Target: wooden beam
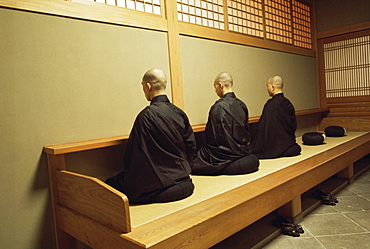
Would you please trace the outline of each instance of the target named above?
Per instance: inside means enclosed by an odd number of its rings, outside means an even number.
[[[72,0],[68,1],[54,0],[40,0],[36,1],[14,0],[0,0],[0,7],[4,7],[35,12],[61,16],[86,20],[95,21],[106,23],[116,24],[161,31],[166,31],[166,22],[161,15],[152,14],[115,6],[82,0]]]
[[[182,80],[182,67],[180,51],[180,47],[179,26],[177,16],[177,2],[172,0],[166,0],[165,3],[165,11],[167,19],[167,25],[168,35],[167,33],[168,41],[168,51],[169,55],[170,75],[171,83],[172,103],[179,107],[179,108],[184,109],[184,98]]]
[[[87,140],[75,142],[57,144],[44,146],[44,152],[48,154],[55,155],[64,154],[81,151],[94,149],[113,146],[126,143],[128,138],[129,138],[129,135],[120,135],[122,136],[117,136]],[[61,168],[64,169],[66,168]]]
[[[320,32],[317,33],[317,39],[321,39],[339,35],[355,32],[363,30],[370,29],[370,21],[366,21],[368,22],[364,22],[356,24],[329,30]]]
[[[277,51],[283,51],[288,53],[302,55],[312,57],[316,57],[316,51],[308,49],[297,47],[290,44],[286,44],[279,42],[251,36],[246,35],[239,33],[211,28],[206,27],[190,23],[180,22],[180,34],[195,37],[199,37],[214,40],[228,42],[236,44],[251,46],[256,47],[269,49]]]

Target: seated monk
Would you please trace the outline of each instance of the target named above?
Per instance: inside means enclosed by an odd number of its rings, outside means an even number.
[[[267,88],[269,94],[272,98],[268,100],[264,107],[263,112],[258,123],[256,132],[254,133],[251,144],[253,153],[259,158],[262,159],[282,157],[293,156],[299,155],[301,151],[301,147],[296,142],[295,132],[297,127],[297,124],[294,106],[292,104],[288,99],[284,97],[283,90],[283,81],[281,76],[275,76],[268,79]]]
[[[193,161],[192,166],[192,174],[211,175],[230,175],[251,173],[258,170],[259,164],[258,158],[252,154],[249,146],[250,140],[248,117],[248,110],[244,102],[237,98],[232,89],[233,83],[232,77],[228,72],[223,72],[218,75],[214,81],[215,92],[221,98],[211,107],[205,131],[206,139],[206,145],[201,147]]]
[[[124,166],[122,172],[106,180],[107,184],[126,194],[130,202],[137,204],[159,202],[166,202],[178,200],[190,196],[193,192],[194,186],[190,177],[191,168],[188,159],[192,159],[196,151],[196,144],[194,134],[186,114],[180,109],[172,104],[165,94],[166,82],[166,77],[163,71],[158,69],[152,69],[145,73],[142,79],[142,86],[145,95],[150,104],[138,114],[130,134],[124,158]]]

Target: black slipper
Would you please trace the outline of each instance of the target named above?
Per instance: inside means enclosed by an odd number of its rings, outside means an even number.
[[[300,234],[297,229],[293,228],[295,227],[291,227],[287,226],[289,227],[282,227],[283,234],[288,235],[295,237],[299,237],[300,235]]]
[[[323,204],[332,205],[337,205],[335,204],[338,203],[337,197],[336,199],[332,194],[328,193],[325,193],[320,190],[317,190],[311,195],[315,198],[321,200]]]
[[[273,225],[282,229],[284,234],[285,234],[297,237],[299,236],[300,233],[304,233],[304,232],[303,228],[299,225],[294,223],[290,220],[283,216],[277,215],[277,218],[272,220],[272,223]],[[298,236],[297,235],[298,233]]]

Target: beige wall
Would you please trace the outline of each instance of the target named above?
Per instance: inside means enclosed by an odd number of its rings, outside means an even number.
[[[0,244],[2,248],[16,249],[43,248],[55,248],[51,209],[50,205],[46,159],[42,151],[43,145],[125,134],[129,133],[134,119],[138,112],[148,104],[141,91],[140,82],[143,73],[149,68],[160,67],[168,74],[169,70],[166,33],[138,29],[0,8],[0,116],[0,130],[2,141],[0,148],[1,169],[0,180],[1,201],[0,206]],[[182,36],[180,41],[182,59],[185,108],[193,124],[205,123],[209,108],[217,99],[212,87],[213,78],[221,71],[229,71],[234,75],[236,95],[247,103],[251,116],[259,115],[268,97],[265,88],[266,80],[275,73],[284,76],[286,96],[294,103],[297,110],[316,108],[318,104],[315,58],[300,56],[220,42],[210,41]],[[111,169],[108,174],[103,167],[117,165],[122,156],[119,149],[97,160],[89,153],[82,157],[74,153],[66,159],[77,162],[83,172],[87,169],[103,178],[119,168]],[[298,135],[315,128],[316,114],[298,118]],[[100,163],[105,166],[95,168]]]
[[[0,113],[1,117],[0,130],[2,141],[0,147],[1,160],[0,189],[1,193],[0,220],[0,247],[10,249],[55,248],[48,185],[46,159],[42,152],[43,145],[118,135],[128,134],[137,113],[148,104],[143,94],[140,83],[143,73],[150,68],[158,67],[169,73],[167,49],[167,38],[165,33],[58,17],[0,8],[0,70]]]
[[[223,71],[227,71],[231,73],[234,79],[234,90],[237,96],[247,104],[249,111],[251,117],[261,115],[262,109],[264,104],[269,98],[266,86],[267,81],[271,76],[280,75],[284,78],[284,92],[287,98],[291,100],[297,110],[305,110],[319,107],[318,100],[318,85],[316,71],[316,59],[311,57],[297,55],[245,46],[188,37],[181,37],[181,50],[183,70],[183,81],[184,89],[185,109],[192,123],[197,124],[206,122],[208,113],[210,107],[218,98],[214,91],[213,82],[217,74]]]

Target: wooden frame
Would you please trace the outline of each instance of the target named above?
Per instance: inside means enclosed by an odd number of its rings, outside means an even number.
[[[74,173],[68,170],[65,160],[65,153],[73,153],[74,147],[78,151],[99,148],[124,143],[125,139],[117,137],[57,145],[45,146],[44,151],[47,152],[56,229],[58,248],[74,249],[74,241],[73,237],[94,248],[208,248],[240,230],[278,208],[280,213],[292,217],[297,216],[301,211],[300,195],[338,172],[339,176],[349,178],[353,176],[353,163],[370,152],[370,133],[366,132],[348,133],[344,138],[334,138],[325,145],[316,147],[303,145],[302,156],[261,161],[260,170],[254,174],[249,174],[240,176],[216,177],[192,176],[194,183],[198,188],[205,181],[225,187],[220,193],[202,197],[199,201],[191,201],[192,196],[177,203],[173,210],[173,203],[157,205],[153,204],[134,206],[129,207],[125,195],[113,189],[96,178]],[[150,214],[154,209],[167,210],[167,214],[134,224],[131,231],[130,222],[130,211]],[[233,181],[239,181],[242,183],[234,185]],[[124,218],[125,222],[116,222]],[[203,184],[204,187],[212,184]]]
[[[318,57],[319,88],[320,104],[321,108],[328,109],[330,110],[329,115],[320,121],[319,128],[322,129],[331,125],[337,125],[342,126],[349,130],[366,131],[370,129],[370,100],[368,95],[364,95],[347,97],[327,97],[326,90],[325,62],[324,59],[324,44],[370,35],[370,22],[360,23],[361,24],[352,25],[333,30],[318,33]],[[365,84],[361,84],[361,85],[366,92]],[[348,89],[354,91],[355,89]]]
[[[364,99],[369,99],[366,96],[342,98],[327,98],[326,95],[325,67],[324,54],[324,44],[328,42],[333,42],[341,40],[359,37],[370,33],[370,22],[362,23],[361,24],[353,25],[337,29],[326,32],[322,32],[318,33],[318,46],[317,50],[318,56],[317,55],[318,61],[319,83],[320,94],[319,92],[320,99],[320,104],[321,108],[326,109],[328,102],[332,103],[334,102],[341,101],[340,102],[349,100],[354,101],[361,101]]]
[[[92,2],[85,0],[41,0],[37,1],[15,0],[0,0],[0,7],[4,7],[56,15],[95,21],[155,30],[162,31],[169,31],[171,25],[178,22],[179,28],[178,34],[194,36],[202,38],[213,39],[245,45],[253,46],[302,55],[316,57],[316,40],[315,38],[314,1],[301,1],[312,5],[311,12],[312,10],[312,50],[306,49],[283,43],[254,37],[230,31],[227,28],[227,11],[225,12],[225,30],[220,30],[178,21],[176,4],[172,1],[166,0],[161,0],[161,4],[164,8],[164,14],[158,15],[98,3]],[[167,22],[166,18],[172,18],[170,23]],[[224,6],[227,6],[227,1],[224,0]],[[169,12],[175,12],[170,15]]]

